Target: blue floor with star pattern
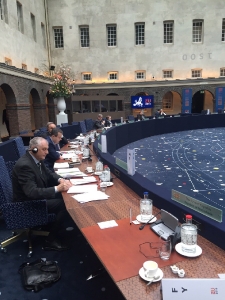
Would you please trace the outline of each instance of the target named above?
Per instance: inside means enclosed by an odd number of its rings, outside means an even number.
[[[127,149],[135,149],[135,171],[158,185],[170,190],[175,190],[222,210],[224,217],[225,213],[225,128],[211,128],[209,129],[204,129],[185,131],[154,136],[139,140],[129,144],[115,151],[112,155],[126,162],[127,158]]]

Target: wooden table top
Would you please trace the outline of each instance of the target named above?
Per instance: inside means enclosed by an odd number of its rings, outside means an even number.
[[[113,181],[114,185],[106,189],[106,194],[110,196],[108,200],[104,201],[98,201],[80,204],[70,196],[72,194],[63,193],[64,200],[68,211],[75,222],[85,236],[85,228],[96,225],[95,223],[110,220],[119,220],[129,218],[129,210],[132,209],[133,220],[139,213],[139,196],[129,188],[119,179],[115,178]],[[203,252],[201,256],[194,258],[187,258],[175,264],[181,269],[184,269],[185,273],[185,278],[217,278],[219,273],[225,273],[225,251],[199,235],[198,236],[198,245],[202,248]],[[161,300],[162,298],[160,290],[160,282],[155,283],[146,288],[146,281],[142,280],[138,274],[129,278],[118,281],[115,281],[121,291],[126,299],[135,300]],[[162,269],[164,278],[177,278],[177,275],[173,274],[168,264],[160,269]],[[94,243],[89,242],[99,259],[104,263],[101,258],[101,254],[97,250]],[[89,162],[89,166],[95,167],[96,158],[92,156],[93,162]],[[87,164],[83,162],[79,167],[81,171],[85,170]],[[155,215],[159,210],[154,207],[153,212]],[[114,279],[112,275],[105,264],[106,269],[113,279]],[[143,230],[150,230],[146,228]]]

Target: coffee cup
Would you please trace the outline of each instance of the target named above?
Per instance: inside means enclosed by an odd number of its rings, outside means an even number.
[[[93,168],[91,167],[87,167],[86,169],[88,173],[89,173],[93,172]]]
[[[149,278],[154,277],[154,276],[156,273],[158,269],[158,264],[154,261],[146,261],[145,263],[144,261],[143,267],[145,275],[145,276]]]

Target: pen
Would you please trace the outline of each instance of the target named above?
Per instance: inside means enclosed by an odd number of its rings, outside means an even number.
[[[132,223],[132,208],[130,208],[130,226]]]

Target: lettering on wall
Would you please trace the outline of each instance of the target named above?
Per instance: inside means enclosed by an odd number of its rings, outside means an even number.
[[[207,53],[205,54],[201,53],[199,54],[183,54],[182,59],[185,60],[190,60],[203,59],[205,58],[212,59],[212,53]]]

